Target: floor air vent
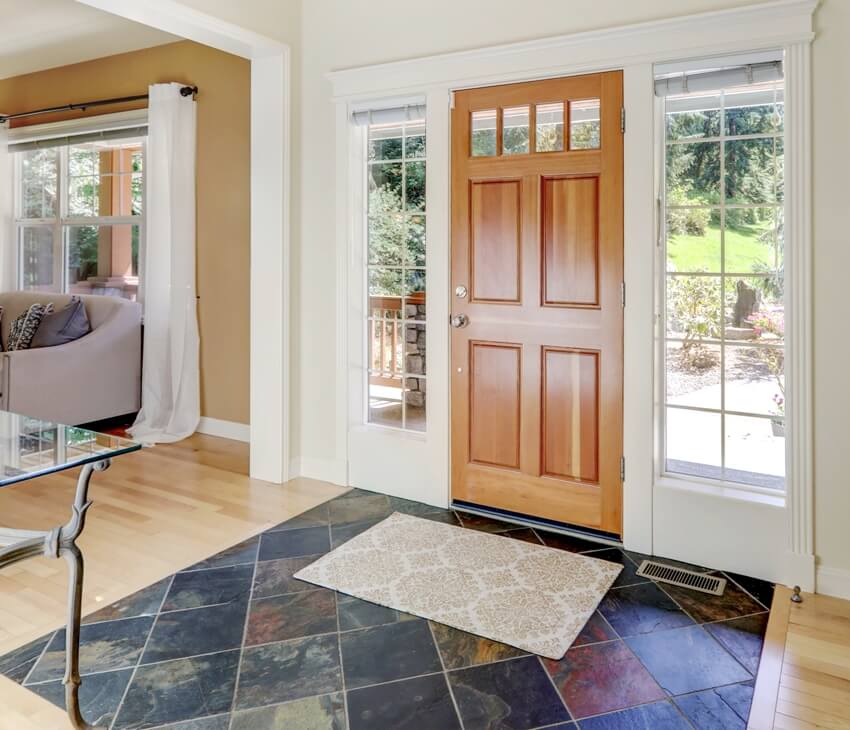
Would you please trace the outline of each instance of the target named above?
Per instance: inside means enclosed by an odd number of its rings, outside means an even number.
[[[637,575],[658,581],[718,596],[723,595],[726,585],[726,579],[664,564],[660,562],[649,560],[644,560],[637,571]]]

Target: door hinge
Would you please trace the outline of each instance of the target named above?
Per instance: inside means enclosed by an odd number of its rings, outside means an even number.
[[[620,462],[620,476],[621,482],[625,482],[625,458],[626,457],[622,456]]]
[[[625,281],[621,281],[621,303],[622,307],[625,307],[626,303],[626,286]]]
[[[621,107],[620,116],[620,121],[621,133],[625,133],[626,127],[626,112],[624,107]]]

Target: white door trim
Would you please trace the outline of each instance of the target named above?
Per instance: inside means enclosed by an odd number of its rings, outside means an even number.
[[[290,50],[287,45],[170,0],[76,0],[80,3],[251,60],[251,133],[250,404],[250,473],[252,477],[281,484],[289,478],[289,456],[290,248]]]
[[[782,47],[788,55],[788,133],[796,152],[789,157],[786,181],[797,245],[789,266],[789,287],[795,287],[788,341],[796,354],[786,376],[797,405],[788,414],[795,422],[788,448],[786,556],[777,570],[777,579],[812,587],[814,580],[811,452],[811,367],[810,316],[811,174],[808,166],[811,130],[808,49],[813,38],[812,17],[818,0],[780,0],[763,4],[520,43],[337,71],[328,74],[337,104],[337,155],[347,161],[350,150],[338,144],[348,138],[348,107],[391,96],[428,94],[430,116],[433,104],[443,105],[454,89],[623,68],[627,114],[625,144],[625,277],[628,295],[625,317],[624,442],[627,474],[624,489],[624,543],[629,548],[650,553],[653,539],[653,498],[655,486],[654,387],[655,264],[647,252],[655,250],[655,162],[651,142],[654,136],[653,63]],[[428,127],[428,186],[446,184],[451,157],[447,130]],[[449,250],[449,198],[428,193],[428,215],[437,216],[440,227],[428,222],[428,255]],[[337,261],[349,262],[351,212],[343,198],[338,198]],[[448,500],[448,437],[438,455],[447,481],[441,486]],[[348,313],[339,312],[337,342],[347,343]],[[429,376],[449,367],[448,357],[437,360],[430,350]],[[432,286],[429,270],[429,300],[449,302],[449,292]],[[340,366],[349,368],[347,351],[338,352]],[[448,434],[448,392],[446,388],[444,415]],[[348,433],[347,419],[336,427]],[[445,118],[444,106],[439,106],[441,121]],[[429,402],[429,418],[436,415]]]

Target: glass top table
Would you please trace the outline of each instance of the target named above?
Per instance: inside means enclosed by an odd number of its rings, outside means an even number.
[[[10,486],[70,469],[80,468],[69,520],[63,525],[47,530],[30,530],[0,526],[0,568],[34,557],[44,556],[65,559],[69,567],[69,591],[64,682],[67,712],[74,728],[91,728],[81,716],[78,695],[81,680],[79,674],[79,645],[83,575],[83,555],[75,542],[84,529],[86,513],[92,503],[88,499],[89,483],[93,472],[107,470],[113,458],[141,449],[141,445],[131,440],[82,428],[36,419],[0,410],[0,488]],[[0,489],[0,522],[7,523],[15,518],[3,508],[3,493]]]

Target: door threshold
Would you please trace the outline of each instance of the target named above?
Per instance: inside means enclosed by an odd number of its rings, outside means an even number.
[[[598,543],[603,546],[622,547],[622,540],[613,534],[588,528],[582,528],[568,524],[490,507],[486,507],[453,499],[451,506],[453,510],[498,520],[524,527],[529,527],[556,534],[579,538]]]

